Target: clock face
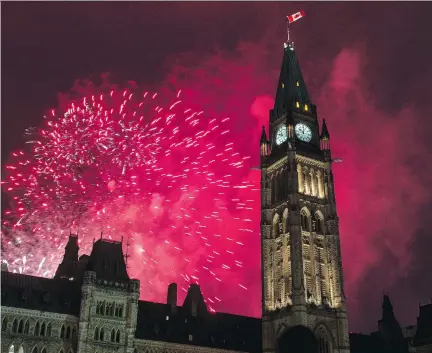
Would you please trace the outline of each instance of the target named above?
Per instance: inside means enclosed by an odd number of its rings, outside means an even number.
[[[305,142],[310,142],[312,138],[312,132],[310,128],[306,125],[302,123],[298,123],[295,127],[295,133],[298,139]]]
[[[278,146],[287,140],[287,131],[286,126],[280,126],[277,131],[275,141]]]

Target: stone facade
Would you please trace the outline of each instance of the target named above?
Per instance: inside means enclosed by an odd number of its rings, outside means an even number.
[[[139,301],[139,281],[128,277],[120,243],[100,239],[94,244],[91,256],[83,256],[75,263],[76,258],[70,251],[78,251],[78,247],[72,246],[66,247],[65,261],[60,265],[55,278],[49,279],[30,276],[2,271],[2,330],[1,351],[11,353],[95,353],[122,352],[126,353],[211,352],[258,352],[260,348],[260,320],[239,316],[220,313],[214,314],[208,312],[198,285],[191,285],[182,307],[177,305],[176,285],[170,285],[167,304]],[[76,242],[77,237],[70,235],[69,244]]]
[[[315,349],[311,346],[310,351],[349,353],[348,326],[343,285],[343,275],[340,248],[339,228],[336,207],[328,129],[324,123],[320,132],[315,106],[311,103],[292,44],[286,43],[274,109],[270,111],[269,134],[268,141],[264,129],[261,139],[261,228],[262,250],[263,306],[262,328],[263,332],[263,352],[274,352],[283,350],[282,345],[295,346],[302,351],[311,341],[316,340]],[[293,339],[298,343],[284,343],[293,328],[299,330]],[[299,341],[304,333],[304,348]]]
[[[268,141],[264,129],[261,139],[261,234],[263,297],[262,320],[220,313],[208,313],[199,286],[191,285],[182,307],[177,305],[176,285],[170,285],[167,303],[162,304],[139,301],[139,281],[130,279],[127,273],[121,243],[100,239],[94,243],[92,253],[78,258],[77,236],[71,235],[54,279],[48,279],[9,273],[2,266],[2,352],[15,353],[79,353],[234,352],[278,352],[295,351],[327,353],[349,353],[349,342],[339,235],[328,130],[324,121],[320,134],[316,108],[310,101],[292,45],[286,44],[274,108],[270,113],[270,129]],[[309,129],[309,133],[299,139],[298,124]]]

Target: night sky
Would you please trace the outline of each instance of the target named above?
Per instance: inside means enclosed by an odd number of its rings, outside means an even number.
[[[2,3],[2,153],[2,166],[12,150],[23,147],[23,130],[30,125],[38,125],[45,109],[56,105],[57,93],[69,90],[77,78],[90,78],[108,72],[119,80],[133,80],[149,86],[173,85],[187,88],[206,111],[222,112],[236,120],[237,133],[258,142],[247,147],[258,163],[258,143],[261,124],[266,124],[276,87],[286,35],[285,16],[304,9],[307,17],[292,25],[292,33],[307,86],[321,118],[326,117],[332,139],[333,155],[344,159],[343,163],[334,166],[350,327],[352,331],[372,331],[380,316],[383,291],[389,293],[401,325],[415,324],[419,302],[428,303],[432,294],[432,269],[430,218],[432,206],[430,189],[432,172],[431,115],[432,51],[430,29],[431,3],[390,2],[374,3],[273,3],[269,2],[177,3],[12,3]],[[259,305],[259,293],[251,298],[251,308]],[[258,249],[254,247],[250,253],[259,261]],[[260,281],[260,273],[256,271],[256,281]],[[257,315],[252,308],[249,315]],[[225,309],[231,311],[234,303]],[[259,220],[258,208],[255,220]]]

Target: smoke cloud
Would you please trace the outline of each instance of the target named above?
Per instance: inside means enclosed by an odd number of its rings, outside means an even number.
[[[327,76],[319,87],[313,86],[312,99],[318,105],[319,119],[326,118],[330,130],[333,156],[343,158],[343,163],[335,164],[334,168],[345,278],[345,287],[352,330],[374,330],[381,313],[380,308],[383,292],[389,292],[394,301],[396,313],[404,324],[415,320],[417,302],[423,294],[412,289],[414,285],[407,277],[408,273],[418,271],[418,236],[423,237],[422,212],[430,203],[426,179],[420,177],[413,163],[428,155],[421,126],[414,106],[406,105],[396,112],[383,108],[368,88],[366,69],[369,63],[364,45],[360,44],[340,50],[324,67],[315,68],[326,70]],[[175,67],[167,80],[172,84],[186,88],[187,94],[192,96],[209,110],[236,118],[237,139],[243,141],[244,153],[251,155],[255,164],[260,163],[258,150],[261,125],[268,127],[268,115],[273,103],[273,92],[277,81],[278,69],[277,60],[269,59],[273,54],[263,44],[241,43],[234,52],[218,52],[191,65],[189,59],[197,57],[190,53],[177,58]],[[260,316],[261,287],[255,286],[256,291],[251,293],[249,314]],[[249,245],[248,252],[259,261],[259,244],[255,241]],[[300,65],[311,69],[313,58],[305,58],[299,50]],[[259,233],[259,208],[255,211],[254,228]],[[232,306],[226,302],[228,311],[236,311],[234,301]],[[261,277],[258,271],[249,274],[257,280]],[[313,70],[305,73],[306,81],[314,74]],[[430,174],[427,165],[423,165],[423,175]],[[259,179],[258,172],[251,171],[251,178]],[[430,283],[421,285],[426,291]]]
[[[168,3],[93,3],[43,4],[9,3],[2,7],[2,67],[7,67],[2,76],[2,131],[2,157],[16,148],[23,130],[29,125],[37,125],[35,114],[54,104],[55,93],[67,89],[76,78],[106,72],[147,84],[159,82],[162,78],[183,91],[206,112],[235,120],[233,133],[244,154],[253,156],[253,165],[258,165],[260,127],[268,124],[268,109],[272,106],[282,57],[282,43],[284,39],[284,16],[302,9],[308,14],[291,29],[296,42],[297,54],[313,101],[317,104],[319,117],[326,118],[330,130],[333,156],[343,158],[343,162],[334,166],[350,330],[373,331],[380,316],[382,292],[389,292],[398,320],[404,325],[413,324],[418,311],[417,302],[427,302],[432,292],[432,280],[426,273],[432,267],[430,225],[431,200],[430,196],[432,147],[430,143],[430,93],[432,50],[428,45],[431,3],[269,3]],[[235,297],[224,301],[223,311],[260,316],[259,206],[257,202],[253,221],[254,233],[244,247],[251,259],[242,277],[248,279],[248,301]],[[259,181],[259,172],[250,169],[248,179]],[[154,205],[159,204],[158,196],[154,194]]]

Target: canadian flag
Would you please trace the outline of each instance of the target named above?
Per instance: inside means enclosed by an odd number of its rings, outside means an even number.
[[[287,18],[290,24],[291,23],[292,23],[298,20],[303,17],[305,17],[305,12],[303,11],[299,11],[301,12],[298,12],[294,14],[287,16]]]

